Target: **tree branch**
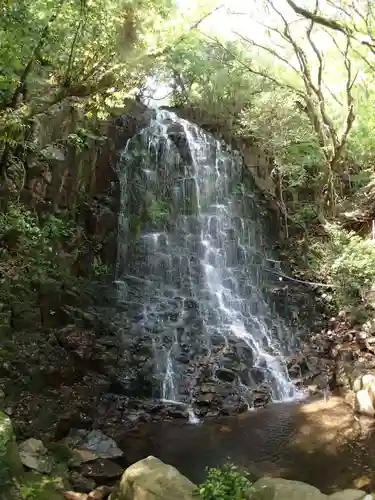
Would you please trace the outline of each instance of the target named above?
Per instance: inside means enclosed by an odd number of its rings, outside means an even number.
[[[56,10],[50,17],[46,25],[43,29],[39,40],[32,53],[31,58],[25,67],[21,75],[19,82],[13,95],[10,103],[3,108],[10,107],[15,109],[18,105],[20,95],[25,91],[26,83],[28,77],[32,69],[33,65],[44,45],[48,37],[50,28],[52,24],[56,19],[65,1],[66,0],[59,0]]]
[[[182,42],[187,38],[189,33],[194,30],[198,28],[201,23],[224,6],[223,3],[212,10],[201,17],[201,18],[188,28],[186,32],[163,49],[157,52],[149,54],[149,57],[154,58],[160,57],[166,54],[171,51],[174,47]]]
[[[296,4],[295,0],[285,0],[288,4],[294,11],[294,12],[307,19],[332,30],[340,32],[345,35],[355,40],[361,44],[367,46],[375,55],[375,41],[371,35],[367,34],[370,40],[362,40],[357,37],[360,33],[337,21],[333,19],[328,18],[316,13],[310,11]]]
[[[252,67],[240,58],[217,39],[211,36],[206,33],[200,33],[204,36],[214,42],[219,46],[225,51],[245,69],[251,73],[255,75],[259,76],[271,82],[279,87],[285,88],[292,91],[298,95],[303,98],[304,94],[301,90],[274,77],[270,75],[264,71],[259,70]]]

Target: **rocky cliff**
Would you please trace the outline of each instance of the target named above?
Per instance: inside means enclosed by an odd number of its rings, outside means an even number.
[[[117,168],[118,159],[128,140],[148,122],[149,110],[138,103],[128,102],[125,107],[103,122],[89,123],[79,116],[72,106],[56,107],[40,121],[34,150],[22,160],[25,177],[15,196],[12,173],[8,170],[7,183],[1,191],[3,209],[0,223],[3,282],[1,304],[0,369],[1,407],[12,417],[18,431],[25,436],[36,436],[47,433],[51,438],[60,438],[75,424],[91,425],[98,406],[98,398],[113,383],[116,387],[118,340],[111,326],[109,303],[114,307],[112,282],[114,278],[117,249],[117,222],[120,199],[120,191]]]

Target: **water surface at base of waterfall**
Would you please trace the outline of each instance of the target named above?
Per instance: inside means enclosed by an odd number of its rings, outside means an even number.
[[[373,420],[360,420],[354,416],[351,406],[337,396],[326,400],[315,400],[304,403],[292,402],[279,403],[234,417],[224,417],[213,419],[205,419],[199,426],[192,426],[178,420],[145,424],[126,434],[123,439],[127,465],[151,454],[174,466],[196,484],[205,480],[207,467],[217,467],[229,461],[259,476],[269,475],[307,482],[317,487],[327,494],[347,488],[359,488],[369,492],[375,492],[375,426]]]
[[[284,401],[300,396],[288,375],[282,358],[294,344],[293,336],[267,301],[265,290],[270,283],[270,274],[266,271],[272,259],[264,226],[265,216],[240,156],[197,127],[166,111],[159,111],[149,127],[129,141],[123,155],[120,168],[122,181],[122,215],[120,219],[118,276],[119,304],[128,323],[126,334],[138,337],[141,344],[146,338],[153,358],[153,397],[186,405],[192,422],[198,422],[193,407],[211,404],[205,395],[216,384],[219,396],[230,405],[233,398],[250,408],[254,406],[255,390],[260,387],[269,392],[269,400]]]

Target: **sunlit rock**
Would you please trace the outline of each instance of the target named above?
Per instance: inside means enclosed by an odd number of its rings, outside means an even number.
[[[176,469],[170,465],[164,463],[152,455],[130,466],[123,475],[119,489],[117,493],[111,495],[110,500],[193,500],[193,496],[196,486]]]
[[[358,413],[369,416],[374,416],[375,412],[373,401],[367,389],[362,389],[356,392],[355,399],[355,411]]]

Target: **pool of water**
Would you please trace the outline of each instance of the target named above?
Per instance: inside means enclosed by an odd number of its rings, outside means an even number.
[[[273,404],[266,408],[231,417],[216,419],[207,419],[196,426],[180,421],[167,421],[143,425],[121,437],[121,444],[125,452],[127,462],[132,463],[151,454],[176,467],[194,482],[198,483],[204,480],[206,467],[218,466],[229,460],[259,474],[265,474],[304,481],[316,486],[326,493],[352,487],[360,488],[370,492],[375,491],[375,436],[373,422],[358,419],[353,414],[352,408],[342,398],[332,397],[328,401],[320,400],[305,402],[293,402]]]

